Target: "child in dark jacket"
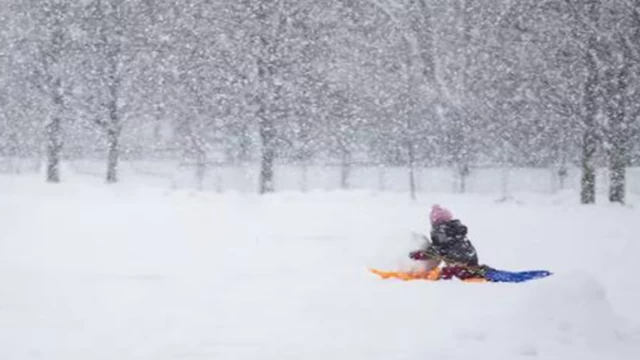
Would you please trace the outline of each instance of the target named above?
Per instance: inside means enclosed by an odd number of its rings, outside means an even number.
[[[454,219],[452,213],[448,210],[438,205],[434,205],[430,213],[431,231],[431,240],[425,238],[426,242],[421,249],[410,253],[410,259],[421,261],[425,261],[425,266],[427,271],[433,270],[443,262],[445,263],[445,267],[441,270],[441,277],[448,279],[454,276],[463,279],[483,277],[488,267],[483,265],[479,265],[477,253],[475,248],[467,236],[468,229],[460,220]]]

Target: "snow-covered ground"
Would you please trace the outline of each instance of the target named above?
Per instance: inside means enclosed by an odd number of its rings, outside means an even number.
[[[551,195],[516,195],[513,200],[498,203],[495,195],[462,195],[422,193],[414,204],[402,193],[311,191],[307,193],[283,192],[263,197],[235,192],[215,193],[147,186],[131,178],[116,186],[106,186],[99,178],[75,174],[58,185],[44,185],[41,175],[0,175],[0,359],[6,360],[253,359],[395,359],[636,359],[640,358],[640,283],[638,276],[640,245],[640,211],[634,206],[597,205],[577,206],[574,192]],[[526,284],[479,284],[382,281],[370,274],[366,268],[405,269],[414,266],[405,256],[415,245],[409,233],[428,231],[427,212],[433,202],[449,206],[469,225],[471,238],[479,249],[481,260],[493,266],[508,269],[551,269],[555,276]]]

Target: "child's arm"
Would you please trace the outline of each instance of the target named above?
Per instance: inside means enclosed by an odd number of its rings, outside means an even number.
[[[424,261],[424,271],[430,271],[438,267],[441,263],[442,259],[438,252],[436,248],[433,244],[427,244],[425,249],[419,250],[414,251],[410,253],[410,258],[417,261]]]
[[[425,239],[425,243],[423,245],[419,250],[413,251],[409,255],[409,257],[414,260],[435,260],[440,261],[442,257],[440,253],[441,252],[438,246],[434,245],[430,240],[430,239],[423,235],[423,239]]]

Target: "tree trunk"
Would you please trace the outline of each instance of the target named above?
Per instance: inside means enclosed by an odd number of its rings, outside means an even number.
[[[460,189],[461,193],[466,193],[467,189],[467,180],[470,174],[470,170],[469,165],[465,163],[466,164],[463,164],[460,170],[461,185]]]
[[[439,85],[437,80],[436,57],[434,41],[435,38],[433,29],[432,12],[428,5],[429,1],[425,0],[420,0],[418,3],[420,10],[418,13],[422,16],[423,24],[421,32],[417,32],[415,37],[420,49],[420,56],[422,60],[422,72],[427,82],[436,86],[435,90],[438,94],[440,91]]]
[[[252,7],[256,19],[260,27],[258,50],[260,54],[256,59],[257,71],[257,76],[261,89],[257,96],[259,107],[257,113],[262,150],[260,171],[259,190],[260,194],[275,192],[274,175],[274,166],[277,146],[276,139],[276,111],[282,107],[282,84],[277,81],[281,58],[279,46],[284,42],[287,21],[286,15],[278,9],[276,15],[271,14],[273,2],[263,1],[256,1]]]
[[[118,182],[117,173],[119,157],[119,131],[115,129],[110,129],[107,131],[108,141],[108,147],[107,170],[107,174],[106,179],[107,183],[114,183]]]
[[[619,147],[615,146],[611,151],[609,162],[609,174],[610,178],[609,191],[609,198],[610,202],[615,202],[623,204],[625,200],[626,165],[624,159],[623,150]]]
[[[248,124],[244,122],[241,126],[239,137],[239,158],[241,163],[245,163],[251,161],[252,155],[251,157],[251,152],[252,140]]]
[[[64,105],[62,91],[62,82],[59,78],[54,81],[53,92],[54,116],[46,126],[47,152],[47,165],[46,180],[50,183],[60,183],[60,170],[61,154],[63,145],[62,138],[62,117]]]
[[[46,125],[47,145],[47,163],[46,180],[50,183],[60,183],[60,162],[62,146],[61,131],[61,118],[57,115]]]
[[[349,181],[351,169],[351,155],[348,150],[344,149],[342,153],[341,165],[340,182],[341,189],[349,189],[350,187]]]
[[[273,169],[275,158],[275,131],[272,120],[267,118],[267,114],[264,114],[260,120],[260,135],[262,143],[262,149],[259,191],[260,194],[264,194],[274,192],[274,173]]]
[[[203,149],[196,149],[196,175],[197,189],[201,192],[204,188],[204,180],[205,180],[207,164],[206,155]]]
[[[623,65],[614,78],[614,83],[611,89],[612,93],[608,104],[609,130],[610,151],[609,152],[609,174],[610,178],[609,189],[609,201],[623,204],[625,202],[626,182],[626,169],[630,146],[631,138],[629,134],[631,126],[626,126],[626,101],[628,85],[628,78],[629,72],[632,66],[630,55],[625,52]]]
[[[115,80],[113,85],[110,87],[111,99],[109,103],[109,122],[107,126],[108,155],[107,160],[107,170],[106,179],[107,183],[112,184],[118,182],[118,173],[117,175],[119,158],[119,138],[121,131],[121,120],[118,113],[117,96],[117,87]]]
[[[581,166],[582,170],[581,185],[581,204],[590,204],[595,203],[595,189],[596,179],[594,167],[592,163],[595,152],[597,140],[592,132],[587,130],[583,136],[582,153]]]
[[[593,158],[596,152],[598,143],[596,126],[597,106],[597,102],[598,68],[596,60],[591,50],[595,47],[595,40],[593,37],[588,40],[588,48],[585,54],[587,69],[587,78],[584,85],[584,107],[585,111],[584,118],[584,129],[582,144],[582,153],[581,166],[582,170],[581,187],[581,204],[590,204],[595,203],[595,191],[596,179]]]
[[[557,173],[559,180],[559,190],[564,190],[565,188],[566,179],[568,175],[568,170],[564,164],[558,169]]]
[[[408,163],[409,187],[411,200],[416,200],[416,192],[415,169],[415,154],[414,145],[412,141],[407,141],[408,159]]]

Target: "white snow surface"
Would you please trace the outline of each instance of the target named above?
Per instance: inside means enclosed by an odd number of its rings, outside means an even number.
[[[216,193],[150,188],[127,182],[110,187],[95,179],[74,178],[57,185],[44,184],[41,178],[29,175],[0,176],[0,359],[104,360],[155,359],[307,359],[413,359],[640,359],[640,282],[638,275],[640,247],[640,211],[634,206],[597,205],[580,207],[574,197],[563,195],[520,196],[518,201],[497,202],[495,196],[421,193],[415,203],[400,193],[322,191],[278,193],[266,196],[234,192]],[[435,202],[449,207],[466,223],[483,262],[498,268],[513,270],[544,269],[555,272],[550,278],[521,284],[467,284],[459,282],[407,282],[377,279],[367,268],[408,269],[414,266],[406,254],[418,245],[410,235],[412,231],[426,233],[429,206]]]

